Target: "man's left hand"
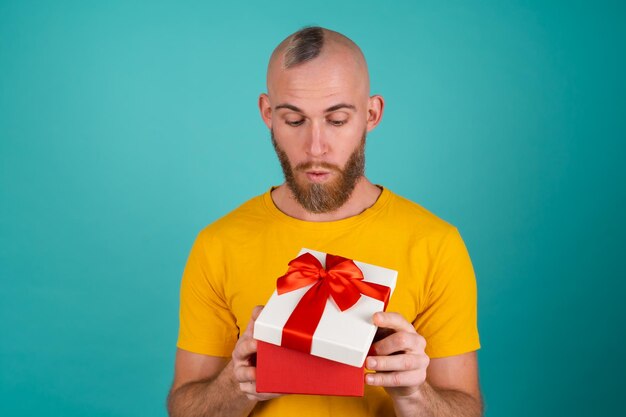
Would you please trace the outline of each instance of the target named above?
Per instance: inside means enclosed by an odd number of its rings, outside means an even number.
[[[377,356],[368,356],[365,363],[366,368],[377,372],[366,374],[366,384],[384,387],[391,396],[396,398],[411,396],[417,392],[426,379],[426,371],[431,359],[425,354],[426,341],[401,314],[389,312],[380,312],[373,315],[373,320],[375,325],[382,329],[389,329],[392,333],[372,345],[372,352]]]

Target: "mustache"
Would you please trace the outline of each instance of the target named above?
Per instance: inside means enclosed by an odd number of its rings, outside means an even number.
[[[303,171],[315,169],[325,169],[338,172],[341,172],[341,169],[336,165],[326,162],[318,162],[308,161],[310,162],[299,163],[294,169],[298,171]]]

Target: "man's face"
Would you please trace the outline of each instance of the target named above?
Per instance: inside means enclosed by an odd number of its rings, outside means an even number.
[[[282,166],[286,182],[296,199],[307,211],[314,213],[331,212],[339,208],[348,200],[358,180],[364,173],[364,150],[366,133],[368,129],[369,87],[367,79],[356,67],[352,57],[330,48],[313,60],[289,69],[273,68],[268,75],[268,95],[262,95],[260,99],[261,112],[270,129],[273,143]]]
[[[271,133],[272,143],[279,159],[287,185],[300,205],[312,213],[322,213],[331,212],[342,206],[350,196],[359,178],[364,175],[365,161],[365,147],[366,133],[363,132],[362,139],[358,146],[354,149],[344,167],[340,167],[334,164],[323,162],[316,163],[311,161],[299,163],[295,166],[291,163],[286,153],[277,142],[272,128]],[[332,174],[330,180],[324,181],[306,180],[310,173],[314,176],[326,175],[321,172]]]

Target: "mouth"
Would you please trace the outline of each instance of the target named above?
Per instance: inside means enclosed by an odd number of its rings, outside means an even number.
[[[331,173],[330,171],[322,170],[308,170],[305,172],[308,179],[313,182],[324,182],[330,177]]]

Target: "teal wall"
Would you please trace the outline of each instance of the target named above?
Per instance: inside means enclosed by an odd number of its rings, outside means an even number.
[[[622,408],[625,334],[624,284],[626,91],[625,10],[624,2],[536,1],[381,2],[343,1],[230,3],[218,6],[209,2],[0,1],[0,416],[165,416],[164,401],[171,380],[176,337],[179,281],[194,235],[207,224],[281,180],[281,173],[256,107],[257,94],[264,90],[264,69],[271,50],[283,37],[307,24],[319,24],[345,33],[361,45],[370,63],[373,92],[383,94],[388,102],[382,125],[368,137],[368,177],[421,204],[460,228],[472,256],[479,285],[480,370],[488,417],[612,415]]]

